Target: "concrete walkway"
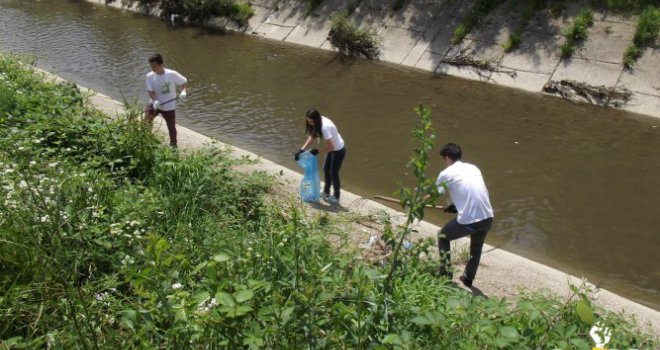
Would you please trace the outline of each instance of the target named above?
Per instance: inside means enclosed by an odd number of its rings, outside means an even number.
[[[543,291],[563,297],[568,297],[571,293],[569,286],[586,284],[593,291],[590,295],[595,304],[611,311],[635,315],[641,324],[656,334],[660,334],[660,312],[634,302],[587,282],[582,279],[486,244],[473,292],[494,296],[515,296],[522,290]],[[258,170],[278,177],[284,186],[284,190],[293,195],[297,193],[302,176],[294,171],[274,163],[248,151],[237,148],[232,148],[233,157],[248,157],[259,161],[246,168],[247,171]],[[340,206],[347,212],[364,216],[386,214],[393,218],[393,223],[397,224],[403,214],[381,204],[343,190]],[[228,146],[220,142],[181,126],[177,126],[179,146],[183,149],[188,148],[196,148],[211,144],[219,146]],[[123,104],[109,97],[85,88],[80,88],[94,95],[89,99],[92,104],[110,116],[116,116],[124,112]],[[427,222],[420,222],[417,227],[418,233],[412,239],[417,240],[429,237],[435,238],[440,228]],[[154,128],[167,138],[165,122],[159,117],[154,121]],[[469,244],[468,238],[454,242],[453,250],[459,250]],[[359,241],[367,240],[370,235],[363,232],[356,232]],[[307,205],[309,211],[327,210],[327,208]],[[45,71],[43,72],[56,80],[64,80]],[[335,215],[344,215],[339,211],[323,211]],[[455,273],[457,284],[461,285],[458,279],[459,273]],[[455,266],[460,270],[463,266]]]
[[[598,87],[625,88],[632,92],[632,98],[623,108],[629,111],[660,118],[660,39],[653,48],[647,48],[633,70],[623,69],[623,55],[634,35],[638,18],[634,16],[628,17],[595,11],[594,24],[589,30],[589,38],[569,60],[560,58],[560,48],[565,40],[563,33],[573,22],[580,10],[588,4],[586,0],[570,2],[566,10],[557,18],[548,10],[537,13],[523,29],[520,47],[506,54],[502,46],[520,25],[520,6],[501,5],[489,14],[464,41],[456,45],[451,44],[452,34],[473,4],[475,0],[408,0],[402,9],[392,11],[397,0],[325,0],[311,14],[307,14],[306,2],[298,0],[251,0],[255,13],[245,26],[241,27],[226,19],[221,18],[212,20],[210,25],[265,38],[334,51],[327,38],[333,15],[356,3],[360,4],[350,17],[361,27],[373,29],[382,39],[383,48],[381,59],[388,62],[438,74],[445,74],[540,93],[547,83],[570,80]],[[445,62],[459,54],[490,62],[494,70],[484,70],[469,66],[460,67]],[[157,15],[157,11],[134,6],[130,9]],[[109,4],[115,7],[122,7],[120,0]],[[86,0],[104,5],[105,0]]]

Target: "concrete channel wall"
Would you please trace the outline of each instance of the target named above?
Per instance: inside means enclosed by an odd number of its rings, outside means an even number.
[[[510,297],[517,295],[522,291],[540,291],[567,298],[572,294],[570,285],[580,286],[584,284],[591,290],[590,297],[595,304],[613,312],[624,312],[629,315],[634,315],[643,327],[656,334],[660,334],[660,312],[620,296],[577,277],[489,245],[485,245],[475,286],[471,291],[475,295]],[[340,206],[345,210],[332,210],[328,207],[313,205],[305,205],[309,215],[327,213],[334,216],[341,215],[389,215],[396,226],[404,219],[404,214],[378,203],[347,191],[343,191]],[[239,158],[247,157],[256,160],[255,164],[240,169],[244,171],[262,171],[277,177],[283,186],[283,191],[290,194],[292,199],[297,196],[302,175],[248,151],[232,147],[232,156]],[[208,145],[219,146],[230,146],[181,126],[177,126],[179,148],[184,149],[200,148]],[[83,87],[79,88],[90,95],[90,103],[113,118],[126,111],[122,103],[107,96]],[[427,222],[419,222],[416,227],[417,233],[410,239],[414,241],[430,237],[435,238],[440,228]],[[154,123],[155,130],[167,138],[167,129],[162,118],[158,117]],[[462,239],[454,242],[452,248],[455,252],[469,246],[469,239]],[[352,235],[360,235],[359,240],[367,240],[372,233],[356,232]],[[45,71],[48,80],[64,81],[64,79]],[[454,280],[460,285],[458,278],[460,274],[456,272]],[[461,271],[465,264],[460,264],[455,267]]]
[[[334,50],[327,37],[330,30],[332,16],[352,4],[360,2],[351,17],[360,27],[373,29],[382,40],[382,61],[431,72],[487,82],[541,94],[547,83],[569,80],[595,87],[624,88],[632,92],[631,99],[622,108],[631,112],[660,117],[660,40],[651,48],[646,49],[633,70],[624,69],[623,54],[632,41],[636,29],[637,17],[594,11],[594,25],[589,30],[589,38],[570,59],[560,58],[560,48],[565,40],[563,34],[571,25],[580,10],[588,4],[586,0],[570,2],[564,13],[555,18],[549,10],[537,13],[524,28],[519,48],[508,53],[502,48],[511,33],[517,30],[521,18],[520,7],[501,5],[490,14],[458,45],[451,45],[452,34],[473,4],[475,0],[408,0],[402,8],[396,11],[392,10],[397,0],[325,0],[309,15],[305,0],[250,0],[256,14],[242,27],[224,18],[213,19],[209,25],[265,38],[329,50]],[[468,56],[478,60],[491,62],[492,69],[485,70],[470,66],[459,66],[446,62],[459,55]],[[157,9],[139,8],[135,4],[131,10],[158,15]],[[113,0],[108,5],[122,8],[122,0]],[[107,0],[86,0],[104,5]],[[588,101],[577,94],[572,95],[579,100]]]

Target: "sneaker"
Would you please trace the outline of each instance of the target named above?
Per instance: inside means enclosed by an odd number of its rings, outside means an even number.
[[[468,280],[466,276],[465,275],[461,275],[459,278],[460,280],[466,287],[471,288],[472,288],[472,281]]]
[[[329,199],[330,195],[324,192],[321,192],[321,196],[320,194],[322,200],[328,202],[328,197]]]
[[[335,196],[331,195],[332,196],[327,197],[326,201],[330,204],[333,205],[335,205],[339,203],[339,198],[338,200]]]

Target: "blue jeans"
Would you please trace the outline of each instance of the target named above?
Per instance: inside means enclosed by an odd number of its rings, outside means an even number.
[[[493,218],[489,218],[478,222],[467,225],[459,224],[455,218],[448,222],[441,230],[439,234],[438,245],[440,256],[440,274],[451,278],[452,274],[451,269],[451,264],[450,241],[470,235],[470,257],[468,261],[463,275],[470,282],[474,281],[479,264],[482,251],[486,236],[491,227],[493,222]]]

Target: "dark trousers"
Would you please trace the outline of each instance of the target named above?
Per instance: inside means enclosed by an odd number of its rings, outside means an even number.
[[[441,263],[440,268],[440,274],[450,277],[452,276],[451,267],[451,263],[450,242],[469,235],[470,237],[470,257],[468,261],[463,275],[470,282],[474,281],[479,264],[486,236],[492,225],[493,218],[489,218],[472,224],[466,225],[458,223],[456,219],[449,221],[441,230],[439,234],[438,245]]]
[[[326,155],[323,168],[325,177],[325,182],[324,191],[325,195],[330,193],[330,187],[332,186],[334,191],[334,195],[338,200],[340,197],[340,190],[341,184],[339,174],[340,169],[346,154],[346,150],[345,147],[340,150],[330,152]]]
[[[168,111],[156,110],[150,108],[145,111],[145,120],[148,122],[152,122],[155,117],[159,114],[161,114],[166,123],[168,130],[170,142],[170,146],[177,146],[177,136],[175,116],[175,110]]]

